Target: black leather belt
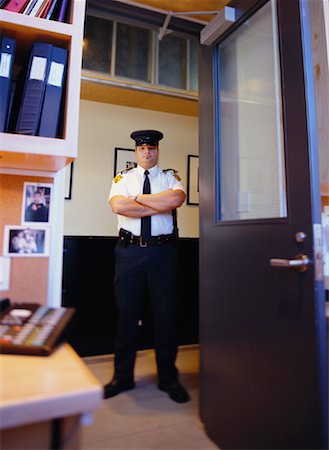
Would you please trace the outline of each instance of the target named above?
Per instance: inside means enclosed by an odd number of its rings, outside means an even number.
[[[174,234],[154,236],[150,238],[145,242],[142,237],[133,235],[132,233],[124,229],[120,229],[119,234],[120,240],[122,240],[126,246],[130,245],[128,244],[137,245],[141,247],[156,246],[160,246],[174,241],[175,239]]]

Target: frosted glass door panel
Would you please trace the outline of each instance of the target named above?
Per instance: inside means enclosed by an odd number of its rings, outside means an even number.
[[[278,41],[276,23],[275,2],[269,2],[248,21],[219,46],[219,112],[218,116],[220,133],[219,138],[217,172],[219,191],[218,221],[275,218],[281,218],[287,216],[282,109]]]

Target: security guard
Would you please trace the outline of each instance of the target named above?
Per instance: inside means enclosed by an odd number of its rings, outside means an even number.
[[[178,380],[178,372],[175,363],[177,353],[176,332],[176,271],[177,258],[175,242],[176,236],[175,211],[186,200],[183,184],[174,170],[164,171],[157,166],[159,154],[158,142],[164,137],[161,132],[153,130],[134,131],[130,136],[135,142],[135,148],[137,167],[120,172],[113,180],[109,198],[110,207],[118,216],[119,239],[115,251],[116,261],[114,285],[119,319],[116,339],[115,358],[115,371],[112,381],[104,386],[104,398],[108,398],[135,387],[134,378],[134,368],[137,346],[138,322],[141,316],[144,295],[147,290],[151,306],[154,325],[155,347],[159,389],[168,393],[169,397],[179,403],[187,402],[190,398],[188,393]]]

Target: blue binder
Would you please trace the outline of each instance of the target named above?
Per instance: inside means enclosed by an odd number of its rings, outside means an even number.
[[[67,61],[68,51],[64,48],[53,46],[50,59],[50,66],[47,79],[45,92],[40,121],[39,134],[40,136],[53,137],[57,137],[58,126],[64,89]]]
[[[11,85],[9,95],[8,107],[7,112],[7,116],[4,131],[6,132],[10,131],[10,122],[13,109],[15,94],[17,85],[17,81],[13,79],[11,83]]]
[[[1,53],[0,54],[0,132],[6,131],[7,116],[8,112],[8,108],[10,97],[11,85],[13,68],[14,64],[14,59],[16,44],[16,40],[12,38],[5,36],[1,37],[0,49]]]
[[[39,127],[40,119],[46,84],[46,80],[48,76],[51,54],[53,45],[51,44],[39,42],[35,42],[32,49],[25,81],[24,89],[17,121],[16,132],[20,134],[37,135]]]

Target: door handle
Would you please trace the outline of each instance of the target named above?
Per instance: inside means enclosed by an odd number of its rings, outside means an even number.
[[[274,258],[270,259],[270,265],[274,267],[291,268],[292,268],[298,271],[303,272],[307,270],[307,266],[308,266],[310,262],[309,258],[305,255],[301,254],[298,254],[295,258],[295,259],[288,260],[290,259],[280,259]]]

